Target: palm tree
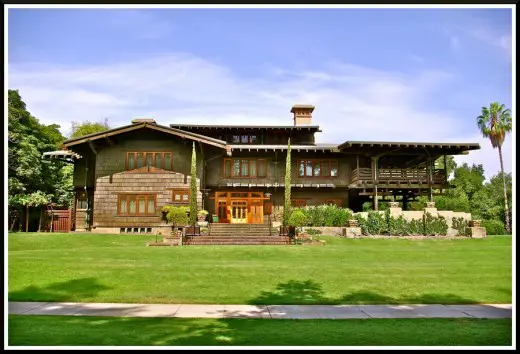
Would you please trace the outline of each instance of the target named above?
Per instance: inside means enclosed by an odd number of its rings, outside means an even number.
[[[498,102],[492,102],[489,107],[482,107],[482,112],[477,118],[477,124],[484,137],[489,138],[493,147],[498,149],[503,180],[504,195],[505,201],[505,219],[506,223],[505,228],[508,233],[511,231],[507,193],[502,154],[502,147],[506,134],[512,130],[512,119],[510,110],[505,108],[505,105]]]

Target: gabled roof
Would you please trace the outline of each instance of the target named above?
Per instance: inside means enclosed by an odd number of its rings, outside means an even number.
[[[170,127],[177,128],[184,130],[195,129],[209,129],[222,130],[245,129],[249,129],[253,130],[258,129],[258,130],[265,129],[274,130],[278,129],[283,130],[311,130],[317,132],[321,132],[319,126],[313,125],[301,125],[297,126],[289,125],[285,126],[267,125],[263,126],[257,125],[207,125],[185,124],[170,124]]]
[[[187,131],[160,125],[153,123],[141,122],[143,123],[136,123],[116,128],[101,132],[91,134],[67,140],[62,144],[66,148],[76,145],[89,142],[132,131],[145,128],[163,132],[196,141],[222,148],[226,148],[226,142],[221,140],[198,134]]]

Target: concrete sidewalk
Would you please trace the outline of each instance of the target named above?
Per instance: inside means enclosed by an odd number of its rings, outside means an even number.
[[[39,315],[99,316],[126,317],[163,317],[186,318],[250,318],[283,319],[359,319],[382,318],[512,318],[512,304],[452,305],[210,305],[178,304],[131,304],[109,303],[69,303],[47,302],[9,302],[8,314]]]

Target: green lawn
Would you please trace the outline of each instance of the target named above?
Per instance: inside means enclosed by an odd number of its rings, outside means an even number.
[[[258,319],[184,319],[162,318],[129,318],[50,316],[10,316],[8,321],[8,345],[13,346],[19,345],[52,346],[66,345],[71,346],[112,346],[116,345],[135,346],[215,346],[219,345],[232,346],[383,346],[512,346],[512,319],[380,319],[358,320],[280,320]]]
[[[8,261],[9,301],[43,301],[157,303],[256,304],[362,304],[395,303],[512,303],[512,237],[499,236],[483,239],[431,240],[379,239],[350,239],[323,237],[327,242],[325,246],[219,246],[145,247],[146,242],[155,241],[155,236],[30,233],[8,234]],[[94,321],[90,319],[73,319],[79,321]]]

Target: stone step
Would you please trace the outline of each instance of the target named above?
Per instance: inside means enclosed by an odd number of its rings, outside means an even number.
[[[209,241],[186,241],[182,244],[187,245],[290,245],[293,243],[286,241],[211,241],[207,240]]]

